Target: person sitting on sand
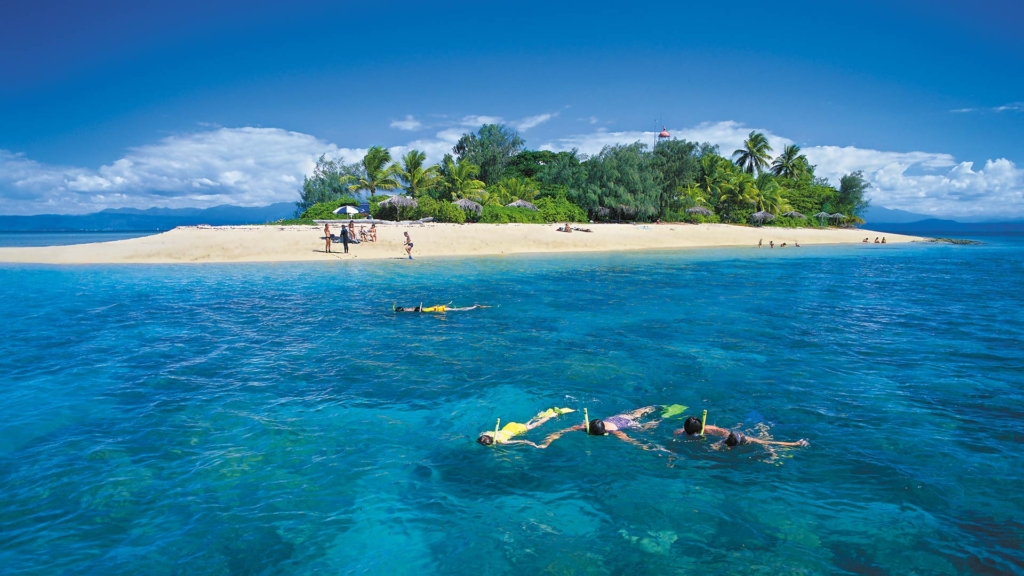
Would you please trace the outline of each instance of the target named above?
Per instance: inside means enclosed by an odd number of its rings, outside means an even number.
[[[330,229],[329,224],[325,223],[324,227],[325,241],[325,253],[331,253],[331,233]]]
[[[497,444],[527,444],[536,447],[540,447],[529,440],[512,440],[513,437],[521,435],[544,424],[549,420],[560,415],[574,412],[573,409],[555,407],[539,413],[526,423],[509,422],[499,430],[481,433],[477,440],[480,445],[491,446]]]
[[[376,242],[377,240],[377,234],[376,223],[372,223],[368,234],[371,242]]]
[[[880,243],[878,237],[876,237],[874,241],[874,243]]]
[[[360,240],[364,242],[368,240],[368,238],[365,226],[361,225],[359,229],[359,234]]]
[[[705,435],[713,435],[725,438],[725,445],[731,448],[739,445],[750,444],[758,444],[767,446],[804,447],[809,445],[808,441],[804,439],[794,442],[775,441],[749,437],[738,431],[734,431],[712,425],[705,425],[703,429]],[[683,428],[675,430],[673,434],[677,436],[685,433],[688,437],[700,434],[702,428],[701,419],[691,416],[686,419]]]
[[[646,450],[664,450],[663,448],[642,443],[626,435],[624,430],[646,430],[657,426],[660,420],[656,420],[643,424],[638,421],[655,410],[656,406],[647,406],[630,412],[616,415],[603,419],[591,419],[585,427],[581,424],[550,434],[537,448],[547,448],[553,442],[566,433],[572,431],[583,431],[592,436],[602,436],[611,435],[628,443]]]
[[[881,244],[885,244],[886,242],[886,241],[885,237],[882,237],[881,242]]]
[[[865,238],[864,238],[862,242],[865,243],[869,243],[869,238],[867,237]]]
[[[780,245],[780,249],[782,247],[786,247],[787,245],[788,244],[784,242]]]
[[[571,233],[572,229],[569,223],[564,223],[566,224],[562,227],[558,228],[558,231],[567,233]]]
[[[800,247],[800,245],[798,241],[795,241],[795,247]]]

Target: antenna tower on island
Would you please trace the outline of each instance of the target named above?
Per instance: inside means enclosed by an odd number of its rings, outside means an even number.
[[[662,125],[661,133],[658,133],[657,138],[655,144],[655,148],[660,143],[669,139],[671,136],[664,125]]]

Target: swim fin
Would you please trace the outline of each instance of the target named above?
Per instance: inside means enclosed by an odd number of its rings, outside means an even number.
[[[688,407],[680,404],[673,404],[664,406],[661,415],[663,419],[668,419],[682,414],[686,411]]]
[[[553,417],[574,412],[576,411],[574,409],[554,407],[547,410],[541,412],[537,414],[536,418],[540,418]]]

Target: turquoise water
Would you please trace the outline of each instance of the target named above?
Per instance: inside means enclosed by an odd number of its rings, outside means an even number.
[[[0,266],[0,567],[37,574],[781,574],[1024,574],[1024,431],[1024,243],[1011,237],[982,246],[897,245],[763,250],[715,250],[636,254],[301,264],[97,267]],[[709,410],[709,422],[787,440],[809,438],[810,447],[769,452],[755,446],[724,450],[709,441],[672,440],[670,423],[635,435],[674,454],[644,451],[610,437],[569,434],[545,451],[523,446],[484,448],[473,441],[497,419],[523,421],[552,404],[587,409],[601,417],[645,405],[670,403]],[[438,316],[390,313],[391,303],[449,302],[491,304],[495,308]],[[576,413],[528,434],[534,440],[579,420]]]
[[[20,232],[0,231],[0,247],[60,246],[131,239],[156,234],[160,232],[148,231],[122,232],[88,231],[60,232]]]

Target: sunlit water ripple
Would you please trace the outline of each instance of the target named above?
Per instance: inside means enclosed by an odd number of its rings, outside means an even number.
[[[312,264],[94,267],[0,266],[0,564],[5,572],[147,574],[412,573],[422,574],[903,574],[1024,573],[1024,432],[1024,243],[997,239],[985,246],[876,246]],[[616,440],[571,433],[545,451],[524,447],[482,448],[473,439],[497,419],[524,421],[543,408],[561,404],[606,416],[640,406],[671,403],[709,410],[709,421],[754,432],[760,424],[778,439],[809,438],[811,447],[770,454],[759,448],[715,449],[712,442],[673,440],[669,423],[637,436],[670,448],[674,456],[639,450]],[[495,306],[445,317],[390,313],[391,303],[450,302]],[[581,420],[573,414],[529,434],[532,440]]]

